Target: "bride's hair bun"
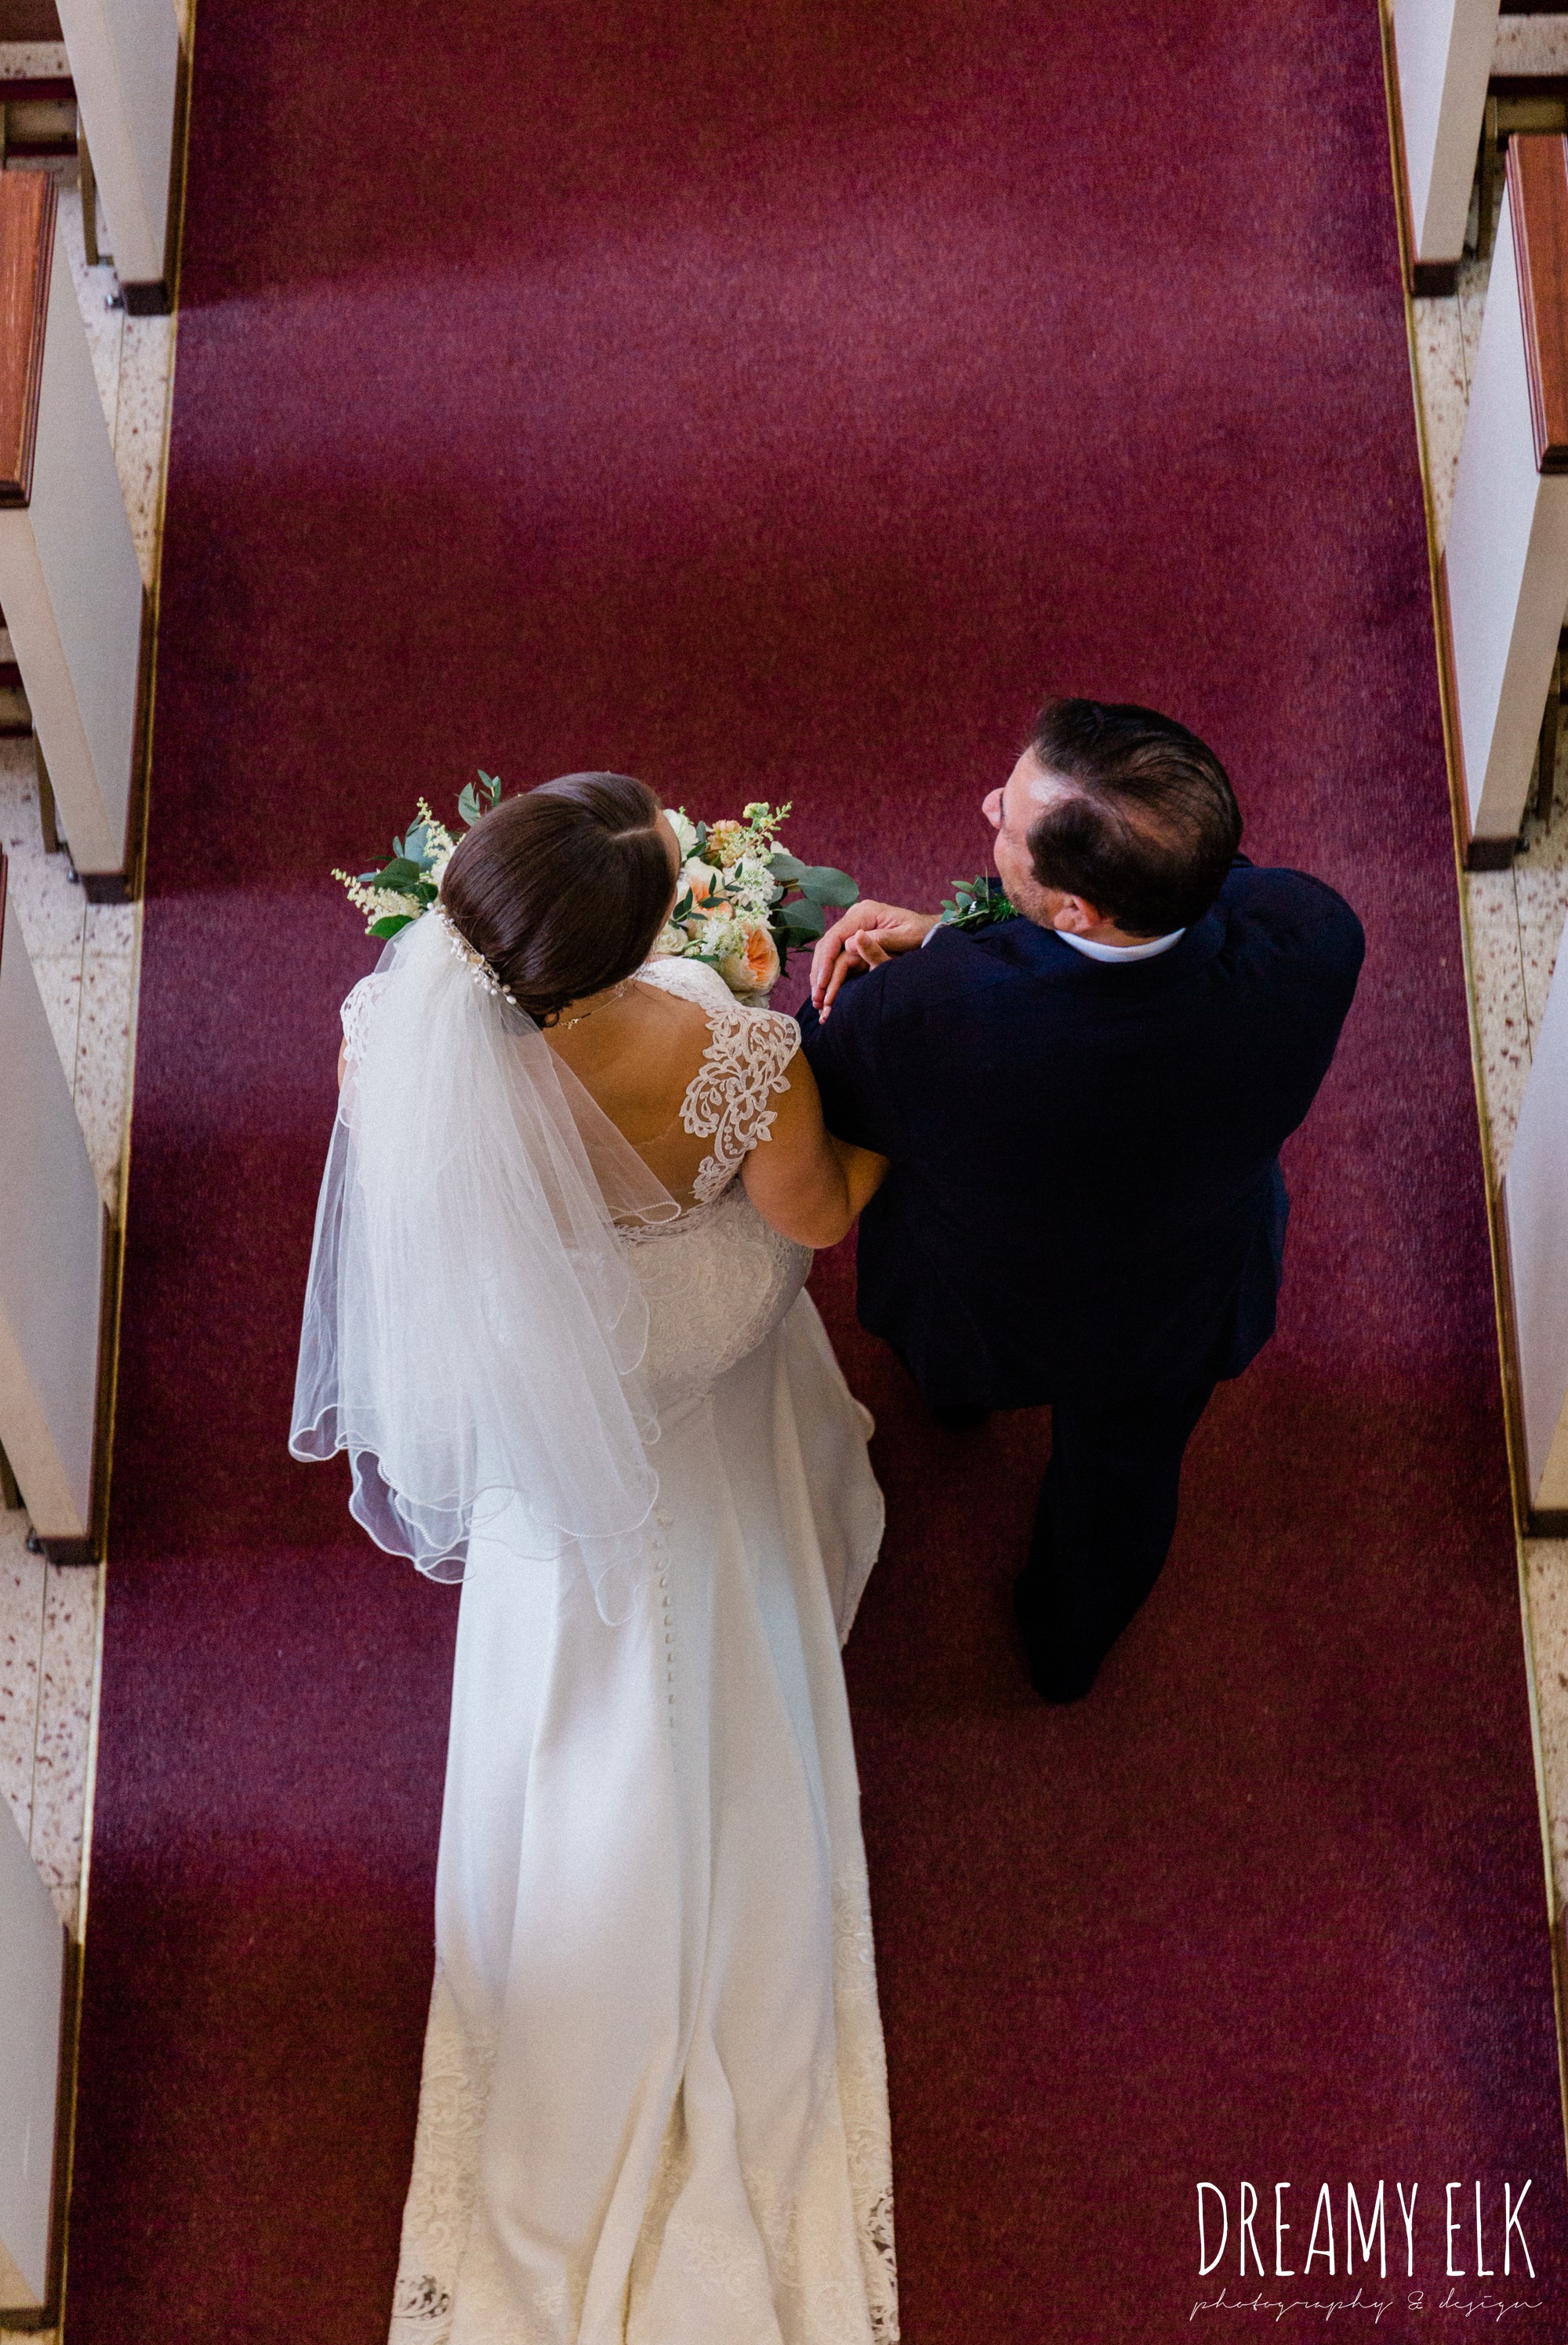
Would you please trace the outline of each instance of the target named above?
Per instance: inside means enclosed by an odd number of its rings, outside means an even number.
[[[612,773],[583,773],[563,777],[502,801],[471,827],[453,853],[440,884],[442,906],[456,929],[482,957],[521,1010],[542,1024],[551,1024],[565,1005],[622,981],[642,966],[666,918],[673,896],[673,838],[654,791],[639,780]]]

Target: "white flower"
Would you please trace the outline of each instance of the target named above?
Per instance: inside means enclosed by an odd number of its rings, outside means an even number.
[[[344,871],[335,870],[331,876],[343,885],[351,903],[365,917],[368,934],[376,922],[386,918],[401,918],[412,920],[420,917],[426,907],[419,898],[392,890],[375,887]]]
[[[683,810],[664,808],[664,817],[674,834],[683,861],[693,856],[696,844],[696,827],[686,816]]]
[[[740,921],[732,917],[710,916],[704,923],[699,949],[703,958],[718,966],[726,959],[744,949],[745,931]]]
[[[425,834],[424,847],[426,855],[433,858],[425,875],[433,882],[438,882],[455,848],[456,841],[450,830],[434,815],[427,799],[422,797],[417,802],[416,824],[410,827],[423,827]]]

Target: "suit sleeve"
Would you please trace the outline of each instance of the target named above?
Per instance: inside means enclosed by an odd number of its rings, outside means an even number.
[[[894,1157],[900,1153],[900,1122],[891,1093],[884,1052],[877,1047],[882,1009],[883,974],[880,970],[850,980],[841,992],[824,1026],[808,1001],[799,1014],[803,1048],[817,1081],[828,1130],[839,1138]]]

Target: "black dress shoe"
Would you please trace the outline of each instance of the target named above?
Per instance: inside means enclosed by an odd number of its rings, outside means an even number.
[[[1098,1660],[1086,1670],[1081,1662],[1073,1667],[1047,1624],[1041,1619],[1037,1592],[1027,1568],[1014,1582],[1013,1601],[1015,1615],[1023,1638],[1030,1683],[1042,1700],[1059,1707],[1084,1700],[1094,1688],[1099,1665]]]
[[[932,1406],[931,1413],[937,1422],[946,1429],[956,1432],[976,1430],[988,1423],[994,1412],[990,1409],[971,1405],[956,1404],[944,1406]]]

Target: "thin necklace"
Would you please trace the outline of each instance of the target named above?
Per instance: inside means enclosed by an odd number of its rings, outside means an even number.
[[[596,1003],[590,1009],[571,1019],[557,1020],[558,1030],[568,1030],[594,1015],[598,1008],[607,1006],[607,1002],[621,999],[625,992],[627,981],[623,980],[613,989],[605,999]]]

